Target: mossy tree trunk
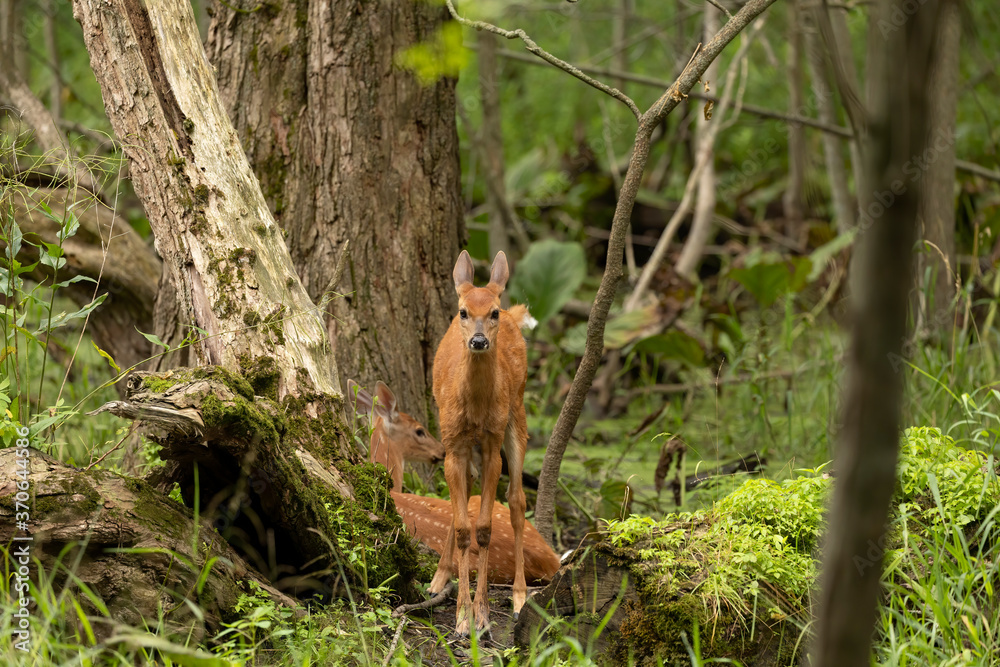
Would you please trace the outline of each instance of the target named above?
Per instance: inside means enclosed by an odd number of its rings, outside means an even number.
[[[454,79],[444,78],[428,86],[395,64],[395,56],[412,45],[435,40],[448,14],[438,3],[390,0],[366,4],[300,0],[268,5],[259,12],[256,0],[217,4],[208,39],[208,50],[224,102],[275,217],[285,234],[295,269],[313,300],[329,288],[343,243],[350,241],[350,260],[341,280],[331,287],[344,296],[331,302],[326,322],[341,373],[371,387],[379,379],[390,384],[403,407],[423,422],[431,413],[431,366],[434,352],[455,308],[451,273],[463,236]]]
[[[182,0],[76,0],[73,5],[111,123],[129,160],[131,179],[149,220],[164,267],[155,316],[160,324],[175,323],[160,336],[173,346],[187,338],[185,359],[200,367],[155,374],[135,373],[128,380],[125,399],[101,408],[139,423],[146,435],[162,446],[160,456],[169,463],[150,480],[161,496],[177,482],[187,505],[196,503],[222,537],[270,580],[293,592],[320,589],[337,595],[344,583],[363,587],[368,581],[393,579],[401,596],[411,595],[416,556],[388,499],[388,476],[357,460],[342,415],[343,402],[335,362],[323,318],[298,279],[281,235],[219,98],[215,80],[198,36],[190,4]],[[190,586],[165,577],[152,555],[146,564],[173,597],[193,599]],[[38,544],[59,546],[58,519],[50,530],[41,526]],[[351,569],[348,551],[367,549],[366,570]],[[68,496],[69,510],[85,512],[86,493]],[[90,472],[66,470],[70,484],[82,483]],[[178,519],[177,534],[194,534],[189,517]],[[105,504],[129,501],[108,486]],[[134,506],[138,521],[153,520],[138,504]]]
[[[189,356],[196,364],[215,364],[237,369],[242,361],[266,355],[275,359],[278,397],[313,392],[339,398],[340,391],[322,320],[297,277],[279,229],[270,212],[220,100],[211,68],[202,48],[190,6],[181,2],[159,2],[146,6],[137,0],[78,0],[73,4],[110,121],[129,160],[131,180],[147,214],[172,292],[176,329],[165,333],[165,342],[176,343],[196,332]]]

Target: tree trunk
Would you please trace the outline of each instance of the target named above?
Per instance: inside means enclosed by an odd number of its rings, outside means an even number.
[[[900,27],[892,23],[893,0],[881,0],[873,10],[869,30],[870,91],[867,135],[863,137],[866,164],[859,232],[862,238],[854,261],[857,267],[855,285],[864,287],[851,293],[854,324],[845,393],[844,424],[835,458],[837,477],[825,542],[821,592],[812,664],[818,667],[868,664],[881,587],[881,567],[857,569],[856,557],[882,541],[895,482],[903,375],[897,366],[906,332],[907,299],[912,280],[912,248],[915,237],[920,184],[909,179],[913,158],[923,155],[927,143],[930,98],[937,93],[929,85],[929,73],[936,59],[937,31],[941,24],[941,2],[928,0]]]
[[[201,45],[190,6],[179,2],[157,2],[146,8],[137,0],[78,0],[73,4],[110,119],[129,159],[132,182],[146,212],[176,300],[178,329],[164,341],[170,343],[188,335],[191,324],[205,332],[190,345],[196,362],[239,368],[242,362],[264,356],[275,360],[277,397],[314,392],[340,397],[336,366],[326,349],[326,333],[311,301],[296,276],[281,237],[219,99],[214,77]]]
[[[256,12],[256,2],[220,3],[210,29],[207,47],[218,77],[221,94],[270,206],[285,234],[295,268],[313,299],[331,290],[345,296],[333,300],[326,322],[339,369],[365,386],[389,380],[401,404],[422,423],[431,413],[431,367],[434,351],[450,320],[455,304],[451,273],[463,237],[453,79],[443,79],[430,86],[422,85],[413,75],[394,66],[394,57],[402,50],[433,38],[446,16],[444,9],[432,3],[397,0],[359,4],[293,0]],[[340,249],[350,240],[349,266],[338,284],[330,285]]]
[[[714,145],[715,133],[711,132],[708,126],[710,122],[704,113],[697,118],[697,136],[698,152],[707,151],[708,157],[699,179],[694,214],[689,235],[685,242],[676,266],[677,273],[690,279],[695,276],[705,246],[712,233],[716,199],[714,164]],[[710,40],[718,31],[720,23],[720,15],[719,10],[707,2],[704,8],[704,42]],[[713,61],[702,79],[718,88],[718,65]],[[715,123],[721,123],[725,120],[720,116],[716,117]]]
[[[389,501],[387,476],[351,463],[355,453],[342,417],[342,399],[333,356],[320,315],[297,278],[284,243],[219,98],[212,72],[198,37],[191,6],[183,0],[166,0],[145,4],[137,0],[75,0],[74,7],[113,128],[123,142],[135,190],[144,206],[166,269],[157,309],[186,328],[173,334],[190,336],[191,358],[206,367],[155,375],[135,373],[127,384],[127,400],[104,406],[115,415],[143,422],[169,464],[155,476],[161,491],[178,482],[187,501],[200,495],[203,512],[217,517],[216,526],[270,577],[285,576],[292,587],[316,587],[316,579],[340,579],[338,561],[351,584],[365,586],[369,576],[384,581],[395,571],[401,595],[411,595],[416,557],[408,541],[399,541],[401,525],[391,512],[381,517]],[[357,572],[351,569],[343,551],[363,547],[378,561]]]
[[[829,132],[822,132],[826,170],[830,180],[831,195],[837,231],[842,234],[854,228],[856,207],[851,198],[848,185],[847,172],[842,154],[841,139]],[[825,124],[833,126],[838,124],[826,57],[816,27],[816,12],[823,9],[818,6],[802,17],[811,19],[808,27],[803,27],[814,96],[816,100],[819,119]]]
[[[918,218],[922,227],[922,238],[935,247],[925,247],[917,257],[917,308],[919,327],[935,340],[945,338],[954,323],[953,299],[956,293],[955,220],[955,133],[959,84],[959,47],[961,30],[960,5],[957,0],[942,2],[941,22],[937,47],[937,57],[931,70],[929,87],[936,92],[931,98],[929,135],[927,141],[929,152],[922,157],[925,168],[922,175]]]
[[[801,124],[791,123],[786,126],[787,130],[789,172],[787,187],[783,197],[783,205],[785,221],[785,235],[794,239],[798,238],[804,214],[804,194],[806,162],[805,132]],[[802,68],[802,43],[801,12],[799,0],[792,0],[788,5],[788,73],[790,113],[803,115],[805,107],[804,94],[804,80]]]

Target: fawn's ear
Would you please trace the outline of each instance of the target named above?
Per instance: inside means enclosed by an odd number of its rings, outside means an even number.
[[[467,251],[463,250],[460,255],[453,270],[453,277],[457,294],[461,297],[473,287],[474,270],[471,259]]]
[[[494,290],[498,295],[503,292],[507,281],[509,277],[509,270],[506,256],[503,251],[499,251],[496,256],[492,265],[491,272],[490,282],[486,287]]]
[[[399,415],[394,394],[385,383],[379,380],[376,384],[376,392],[377,402],[374,407],[375,413],[379,416],[387,423],[393,423],[397,421]]]
[[[348,399],[358,415],[370,416],[373,408],[373,401],[370,394],[351,379],[348,379]]]

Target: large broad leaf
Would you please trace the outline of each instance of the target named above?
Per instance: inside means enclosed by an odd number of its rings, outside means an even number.
[[[512,300],[528,305],[532,315],[541,323],[555,315],[572,296],[579,287],[586,275],[586,263],[583,248],[579,243],[544,240],[532,244],[527,253],[518,263],[509,287]]]
[[[810,280],[813,264],[809,257],[795,257],[771,262],[760,262],[730,271],[729,277],[743,285],[758,301],[764,307],[769,307],[780,297],[788,293],[801,291]]]
[[[751,267],[739,268],[730,271],[729,277],[744,286],[757,300],[763,307],[769,307],[782,295],[788,291],[791,275],[787,265],[783,262],[776,263],[760,263]]]
[[[678,330],[672,330],[637,341],[634,350],[648,354],[653,354],[663,359],[672,359],[684,362],[692,366],[701,366],[704,361],[704,351],[696,339]]]
[[[604,348],[610,350],[619,349],[651,332],[650,328],[657,323],[657,316],[652,306],[613,316],[606,322],[604,336]],[[561,346],[564,351],[580,356],[585,352],[588,323],[584,322],[576,325],[568,330],[562,339]]]

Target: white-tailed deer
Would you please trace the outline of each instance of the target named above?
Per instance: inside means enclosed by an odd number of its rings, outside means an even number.
[[[376,384],[376,400],[365,390],[349,378],[348,383],[349,400],[353,402],[356,412],[375,420],[370,442],[369,460],[383,465],[388,469],[393,480],[393,490],[402,491],[404,467],[404,461],[414,462],[439,463],[444,459],[444,446],[428,432],[426,428],[409,415],[398,410],[396,399],[389,387],[379,380]]]
[[[523,399],[527,370],[526,345],[520,330],[528,315],[525,306],[515,306],[508,311],[502,310],[500,298],[510,274],[505,254],[499,251],[492,265],[490,281],[485,288],[473,287],[473,264],[467,251],[461,253],[452,273],[460,307],[437,349],[433,371],[433,393],[440,412],[441,434],[445,449],[445,476],[452,499],[452,528],[429,589],[432,593],[441,592],[455,571],[451,553],[457,547],[459,580],[455,633],[467,636],[474,615],[477,631],[489,629],[489,603],[487,577],[495,497],[501,471],[501,449],[507,457],[510,482],[507,493],[514,539],[513,609],[516,619],[526,599],[524,552],[525,497],[522,486],[522,470],[527,441],[527,428]],[[476,541],[478,545],[477,586],[474,607],[470,595],[470,564],[471,522],[467,512],[473,470],[480,470],[482,500],[476,523]]]
[[[379,381],[376,391],[380,404],[386,408],[380,419],[389,424],[380,431],[372,430],[370,460],[388,466],[387,461],[396,461],[402,478],[402,465],[407,462],[437,462],[444,458],[444,446],[431,436],[423,426],[406,413],[398,411],[395,397],[388,387]],[[391,493],[407,533],[440,554],[444,554],[452,524],[451,501],[395,491]],[[511,584],[515,580],[514,561],[514,538],[508,509],[501,504],[495,504],[493,513],[496,524],[488,563],[487,578],[492,583]],[[548,582],[560,566],[560,559],[533,526],[526,522],[524,539],[524,570],[527,583],[538,584]],[[357,413],[371,417],[375,414],[372,397],[350,379],[347,384]],[[473,496],[469,501],[468,513],[471,521],[480,513],[481,496]],[[478,545],[472,542],[470,559],[478,556]]]

